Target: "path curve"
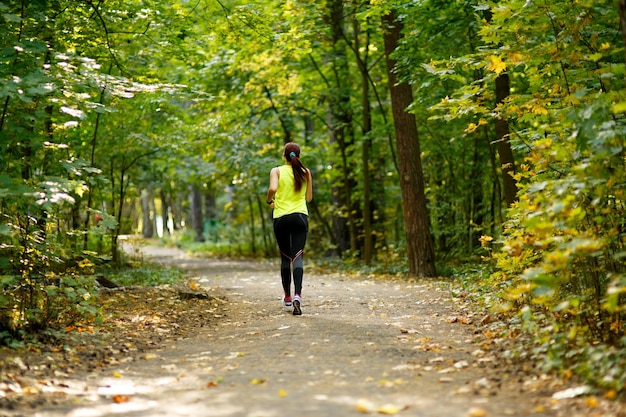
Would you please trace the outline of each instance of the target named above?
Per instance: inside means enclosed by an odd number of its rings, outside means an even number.
[[[272,262],[254,262],[191,258],[176,249],[144,247],[142,252],[156,261],[185,268],[193,280],[226,303],[224,316],[194,336],[168,345],[150,355],[149,359],[122,364],[108,375],[87,376],[82,400],[73,405],[35,412],[34,417],[176,416],[247,417],[344,417],[377,414],[424,417],[562,416],[575,417],[577,413],[550,397],[559,388],[537,379],[510,365],[504,367],[480,336],[482,330],[463,318],[462,306],[454,302],[443,286],[432,282],[390,282],[374,279],[304,273],[303,316],[293,316],[281,306],[281,290],[277,264]],[[118,404],[110,398],[128,398]]]

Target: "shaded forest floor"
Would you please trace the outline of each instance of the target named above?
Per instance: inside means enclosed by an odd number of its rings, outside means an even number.
[[[104,323],[100,329],[69,329],[63,344],[22,351],[0,349],[0,416],[7,416],[265,416],[344,416],[374,414],[439,417],[540,416],[585,416],[626,417],[624,402],[610,401],[593,394],[578,395],[583,389],[575,380],[563,381],[540,373],[532,363],[506,358],[517,340],[500,336],[507,328],[489,316],[477,314],[465,299],[453,297],[440,281],[411,282],[339,275],[305,275],[303,316],[295,317],[281,306],[281,290],[275,263],[190,258],[178,250],[148,247],[142,250],[156,261],[185,268],[190,281],[182,288],[127,288],[102,291]]]

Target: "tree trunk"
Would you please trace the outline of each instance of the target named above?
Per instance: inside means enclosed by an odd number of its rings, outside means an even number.
[[[515,164],[512,150],[509,139],[509,127],[508,120],[501,118],[496,118],[495,122],[495,126],[497,147],[500,159],[503,181],[504,196],[507,206],[511,206],[517,199],[517,187],[516,182],[513,176],[515,173]],[[510,82],[508,74],[502,73],[496,79],[496,104],[501,104],[510,93]]]
[[[144,189],[141,193],[142,224],[142,236],[145,238],[154,238],[154,230],[153,223],[154,225],[152,206],[153,194],[150,189]]]
[[[185,216],[185,204],[188,200],[187,194],[181,186],[181,190],[176,192],[175,200],[172,204],[172,209],[173,227],[175,231],[181,230],[186,219]]]
[[[358,66],[361,76],[361,91],[362,113],[363,124],[362,131],[362,158],[363,170],[362,175],[363,197],[363,235],[362,252],[361,257],[366,265],[370,265],[373,259],[374,251],[372,220],[373,220],[371,195],[372,189],[372,175],[369,169],[370,163],[370,153],[372,146],[372,141],[368,136],[372,129],[372,125],[371,106],[369,94],[368,54],[369,46],[369,35],[366,37],[367,41],[364,48],[363,56],[360,56],[359,51],[361,50],[359,37],[360,33],[360,27],[357,19],[353,19],[354,49],[357,59]]]
[[[168,196],[162,187],[159,192],[159,197],[161,201],[161,209],[163,238],[167,235],[171,235],[171,232],[169,228],[169,216],[170,208]]]
[[[200,242],[204,242],[204,238],[202,204],[202,193],[199,185],[195,184],[191,186],[190,192],[191,191],[190,195],[191,215],[192,227],[195,233],[196,237],[196,241]]]
[[[624,43],[624,63],[626,63],[626,0],[620,0],[619,5],[619,25],[622,30],[622,40]]]
[[[255,219],[254,202],[252,197],[249,193],[248,198],[249,215],[250,237],[250,241],[252,254],[255,255],[257,251],[256,246],[256,228]],[[260,213],[262,217],[262,212],[260,212]],[[242,243],[244,242],[239,242]]]
[[[383,17],[383,32],[393,118],[394,122],[399,163],[399,176],[402,198],[409,267],[409,272],[411,276],[431,277],[436,275],[435,259],[428,217],[417,125],[415,116],[407,111],[408,106],[414,101],[411,86],[405,82],[399,83],[394,71],[396,62],[391,56],[398,46],[402,35],[402,23],[398,20],[397,12],[393,11]]]
[[[345,85],[350,78],[350,71],[343,36],[344,13],[343,0],[328,0],[326,8],[326,20],[330,28],[330,32],[332,48],[330,59],[335,77],[335,83],[332,88],[329,123],[331,127],[331,141],[337,144],[341,167],[342,177],[339,186],[333,187],[333,203],[339,209],[333,219],[333,226],[339,253],[349,249],[354,252],[358,250],[356,220],[361,208],[353,203],[352,192],[356,184],[351,174],[352,170],[349,164],[354,143],[353,118],[351,103],[351,88]]]

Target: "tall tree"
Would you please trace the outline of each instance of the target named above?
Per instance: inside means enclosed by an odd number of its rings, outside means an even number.
[[[400,82],[395,71],[396,63],[393,54],[403,36],[402,32],[403,26],[396,11],[393,10],[382,16],[384,42],[391,102],[396,138],[398,156],[400,185],[402,193],[403,212],[406,232],[409,273],[414,276],[432,277],[436,275],[435,257],[429,223],[429,219],[425,194],[421,155],[416,118],[407,108],[413,103],[413,95],[411,87],[407,82]]]
[[[620,26],[622,35],[622,38],[624,46],[624,52],[625,64],[626,62],[626,0],[620,0],[619,5]]]
[[[326,22],[329,28],[331,48],[328,57],[333,69],[334,77],[332,89],[329,96],[330,100],[329,112],[330,142],[336,147],[340,157],[338,161],[342,174],[333,191],[333,202],[338,209],[333,218],[334,233],[340,253],[348,250],[357,251],[357,243],[356,212],[352,196],[356,181],[352,175],[350,164],[354,150],[353,110],[350,102],[351,98],[350,73],[344,36],[345,14],[343,0],[327,0],[325,14]]]

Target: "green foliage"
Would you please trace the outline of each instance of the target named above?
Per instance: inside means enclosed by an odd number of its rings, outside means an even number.
[[[46,276],[30,277],[7,275],[0,276],[0,343],[10,345],[37,334],[50,329],[62,330],[67,326],[74,325],[81,322],[91,322],[97,317],[98,313],[96,302],[97,293],[93,289],[93,277],[74,275],[57,276],[51,273]]]
[[[184,273],[180,268],[157,266],[159,265],[142,264],[144,265],[123,269],[112,273],[107,274],[107,278],[119,285],[124,286],[148,286],[171,285],[179,284],[184,279]]]
[[[484,21],[479,31],[485,45],[475,54],[431,66],[430,71],[448,79],[462,67],[482,68],[485,76],[464,86],[438,106],[451,119],[467,113],[481,119],[465,130],[477,129],[484,117],[502,117],[508,120],[514,132],[511,139],[524,162],[516,177],[520,187],[519,200],[509,212],[504,232],[493,255],[498,269],[486,282],[502,289],[503,300],[497,308],[518,313],[538,344],[533,353],[549,367],[566,372],[574,372],[598,385],[619,390],[625,388],[626,356],[625,332],[626,298],[624,258],[626,237],[625,220],[625,155],[626,121],[620,108],[624,89],[623,45],[617,45],[619,26],[616,8],[602,2],[545,2],[501,1],[492,4],[490,22]],[[493,111],[489,104],[492,93],[488,87],[495,77],[506,70],[512,81],[511,95]],[[447,72],[436,70],[445,66]]]

